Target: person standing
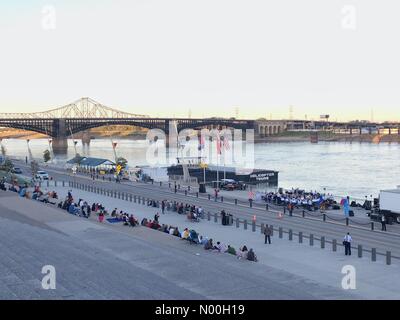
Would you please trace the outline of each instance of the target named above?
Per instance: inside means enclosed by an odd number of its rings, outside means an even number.
[[[344,198],[343,208],[345,217],[347,218],[349,217],[350,207],[350,199],[348,195],[345,200]]]
[[[265,243],[266,245],[268,241],[268,244],[271,244],[271,238],[272,232],[272,228],[267,225],[266,225],[264,229],[265,241]]]
[[[384,214],[383,213],[381,217],[382,231],[386,231],[386,218]]]
[[[159,222],[159,218],[160,216],[158,212],[157,212],[155,216],[154,217],[154,221],[158,223]]]
[[[165,212],[165,203],[164,199],[161,203],[162,214],[166,213]]]
[[[351,248],[352,236],[351,238],[350,233],[346,233],[348,234],[344,237],[343,244],[345,247],[345,255],[348,256],[346,255],[351,255]]]

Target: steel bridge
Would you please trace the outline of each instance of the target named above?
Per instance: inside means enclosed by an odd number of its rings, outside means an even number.
[[[62,107],[52,109],[48,111],[35,113],[0,113],[0,127],[6,127],[31,131],[40,133],[56,139],[64,139],[77,133],[90,129],[98,127],[114,125],[128,125],[151,129],[158,129],[163,130],[166,134],[170,134],[170,122],[174,121],[175,126],[178,131],[185,129],[198,129],[206,127],[223,127],[239,129],[253,129],[255,120],[242,120],[219,118],[196,119],[186,118],[154,118],[144,115],[135,114],[121,111],[101,104],[89,98],[83,98],[72,103]]]

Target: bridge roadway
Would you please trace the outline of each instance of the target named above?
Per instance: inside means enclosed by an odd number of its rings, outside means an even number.
[[[323,222],[321,218],[317,219],[309,218],[306,219],[298,216],[291,217],[286,215],[283,219],[278,219],[277,213],[258,208],[250,208],[245,206],[235,205],[234,203],[210,201],[204,198],[198,198],[192,195],[185,196],[184,194],[180,193],[175,194],[173,190],[149,184],[140,183],[118,184],[113,182],[98,180],[93,180],[85,176],[72,176],[58,169],[45,168],[46,170],[55,180],[62,181],[74,181],[80,183],[91,184],[94,186],[131,194],[160,201],[165,200],[169,200],[192,204],[204,208],[206,212],[219,213],[222,209],[236,217],[247,220],[251,230],[251,221],[253,216],[256,215],[258,224],[263,223],[271,225],[275,228],[282,227],[286,230],[292,229],[294,233],[301,231],[305,237],[311,233],[317,238],[324,235],[327,241],[336,239],[340,246],[344,236],[348,231],[352,235],[354,249],[360,243],[364,249],[376,248],[378,253],[385,254],[387,250],[392,252],[392,256],[400,258],[400,233],[397,225],[387,226],[388,232],[382,232],[379,230],[372,231],[368,228],[356,226],[347,226],[339,223],[327,221]],[[29,168],[22,164],[17,165],[25,170],[29,170]],[[380,230],[380,224],[376,224],[376,228]],[[75,194],[80,191],[76,190]]]

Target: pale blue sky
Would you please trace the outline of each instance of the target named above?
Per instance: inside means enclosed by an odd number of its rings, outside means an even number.
[[[294,118],[318,118],[320,114],[330,114],[332,118],[340,120],[357,119],[373,120],[400,120],[400,50],[398,37],[400,26],[398,15],[400,4],[394,0],[301,0],[281,0],[277,1],[257,0],[130,0],[42,1],[36,0],[15,2],[2,0],[0,4],[0,112],[13,111],[17,112],[36,111],[66,104],[86,95],[100,102],[132,112],[160,116],[187,116],[190,108],[192,116],[235,116],[236,106],[242,118],[264,117],[287,118],[292,104]],[[342,28],[342,10],[345,5],[353,5],[356,10],[356,28],[352,30]],[[51,30],[42,29],[44,5],[53,5],[56,11],[56,28]]]

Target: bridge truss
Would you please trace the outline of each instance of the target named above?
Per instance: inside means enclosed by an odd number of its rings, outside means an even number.
[[[117,110],[99,103],[92,99],[88,98],[82,98],[72,103],[58,108],[55,108],[44,112],[28,113],[0,113],[0,119],[78,119],[87,119],[100,118],[115,119],[138,118],[149,118],[149,116],[130,113]]]

